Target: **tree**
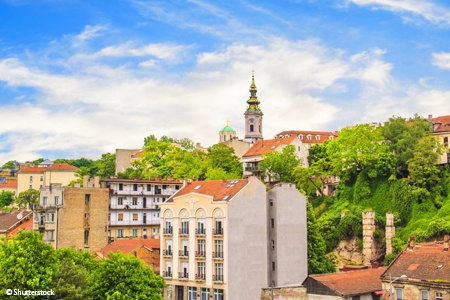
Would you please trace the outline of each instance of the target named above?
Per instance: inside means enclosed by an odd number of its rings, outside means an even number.
[[[269,152],[262,156],[263,160],[258,164],[264,172],[266,176],[270,176],[272,181],[295,182],[295,177],[294,170],[302,164],[302,160],[296,155],[295,151],[295,147],[293,145],[289,145],[282,148],[281,152],[277,151]]]
[[[116,155],[114,154],[109,153],[106,153],[102,154],[100,159],[95,162],[95,165],[98,171],[94,174],[104,178],[108,178],[111,176],[115,175],[115,163]]]
[[[15,202],[18,206],[19,208],[23,208],[27,207],[32,208],[33,206],[38,204],[39,198],[39,194],[38,190],[30,189],[23,192],[21,192],[15,200]]]
[[[18,165],[18,162],[15,160],[11,160],[7,162],[0,168],[4,169],[8,169],[12,170],[16,168],[16,165]]]
[[[208,149],[207,162],[207,167],[209,174],[206,179],[236,179],[242,177],[243,168],[242,164],[239,159],[235,154],[234,149],[230,147],[223,143],[219,143],[212,146]],[[217,177],[221,172],[222,178],[217,178]],[[216,178],[210,178],[215,176]],[[219,171],[222,170],[223,172]]]
[[[92,271],[90,278],[91,290],[92,299],[162,299],[162,289],[165,285],[164,279],[160,276],[156,275],[149,267],[143,265],[142,261],[135,257],[127,254],[122,254],[120,251],[116,253],[110,252],[107,259],[100,261],[98,267]]]
[[[14,192],[10,191],[7,191],[3,190],[0,194],[0,208],[8,206],[14,202]]]
[[[52,287],[52,275],[55,263],[54,254],[54,249],[49,245],[42,242],[42,234],[32,230],[28,231],[21,231],[8,242],[4,241],[0,241],[0,286],[3,287],[0,291],[0,295],[5,296],[5,288],[11,288],[18,289],[23,291],[28,290],[50,290]],[[29,296],[28,299],[38,299],[43,297],[37,297]],[[8,298],[14,299],[14,296],[9,296]],[[23,299],[22,295],[16,299]]]

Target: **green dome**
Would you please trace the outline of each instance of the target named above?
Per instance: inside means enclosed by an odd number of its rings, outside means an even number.
[[[221,133],[225,132],[229,133],[227,132],[231,132],[235,133],[236,131],[234,129],[227,125],[228,126],[226,126],[220,131]]]

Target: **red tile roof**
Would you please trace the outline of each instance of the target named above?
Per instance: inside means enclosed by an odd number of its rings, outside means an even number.
[[[440,116],[435,118],[431,118],[430,120],[434,125],[434,132],[445,132],[450,131],[450,115],[446,115],[448,116]]]
[[[284,131],[277,134],[277,136],[297,136],[301,135],[301,141],[304,143],[323,143],[328,140],[330,140],[330,136],[333,136],[333,138],[337,138],[338,136],[338,132],[334,132],[312,131],[304,131],[291,130],[287,131]],[[307,136],[311,136],[311,140],[308,140]],[[318,135],[319,139],[316,138]]]
[[[14,210],[14,211],[10,213],[5,213],[7,212],[0,211],[0,231],[8,231],[13,229],[21,223],[19,222],[32,214],[32,212],[28,211],[24,211]],[[20,213],[22,216],[21,220],[18,217]]]
[[[16,189],[17,187],[17,181],[15,180],[13,181],[12,181],[4,183],[0,183],[0,189]]]
[[[39,167],[37,166],[24,168],[19,171],[19,173],[42,173],[49,170],[54,171],[76,171],[79,169],[76,167],[66,163],[61,163],[63,164],[55,164],[49,167]]]
[[[405,274],[408,279],[415,279],[427,281],[443,281],[450,282],[450,251],[444,251],[444,246],[442,242],[433,242],[431,243],[425,243],[417,245],[412,248],[409,247],[402,251],[392,263],[383,275],[385,277],[389,280],[389,273],[394,278],[398,278]]]
[[[218,201],[224,200],[229,201],[241,190],[248,184],[248,179],[240,179],[238,180],[222,180],[200,181],[195,181],[189,183],[166,201],[167,202],[173,202],[174,198],[185,195],[191,193],[196,193],[211,196],[213,197],[213,200]]]
[[[382,290],[382,284],[380,278],[381,274],[386,271],[386,267],[382,267],[378,268],[368,269],[354,271],[333,273],[329,274],[314,275],[310,275],[306,280],[316,281],[320,283],[336,293],[337,295],[348,296],[364,294]],[[307,293],[310,293],[309,288]]]
[[[120,250],[123,253],[130,253],[139,248],[144,246],[150,249],[160,249],[160,239],[143,239],[137,238],[131,239],[120,239],[116,240],[110,244],[99,250],[98,252],[102,253],[105,258],[109,252],[116,252]]]
[[[290,145],[292,142],[296,137],[297,136],[291,136],[287,138],[283,138],[268,140],[262,140],[258,141],[258,143],[252,146],[243,156],[243,157],[254,156],[260,156],[266,153],[275,151],[279,146],[284,145]]]
[[[17,234],[19,231],[20,230],[33,230],[33,220],[32,216],[29,216],[28,220],[27,220],[14,229],[9,233],[9,236],[13,236]]]

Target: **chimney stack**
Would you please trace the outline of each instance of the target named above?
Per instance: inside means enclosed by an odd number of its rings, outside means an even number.
[[[448,251],[449,249],[449,243],[450,237],[449,235],[445,235],[444,238],[444,251]]]
[[[415,246],[415,237],[414,235],[410,235],[410,240],[408,245],[410,248],[414,248]]]

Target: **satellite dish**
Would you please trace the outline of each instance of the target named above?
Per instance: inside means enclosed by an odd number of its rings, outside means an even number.
[[[17,216],[17,220],[18,218],[19,220],[23,218],[22,212],[21,214],[20,212]]]

